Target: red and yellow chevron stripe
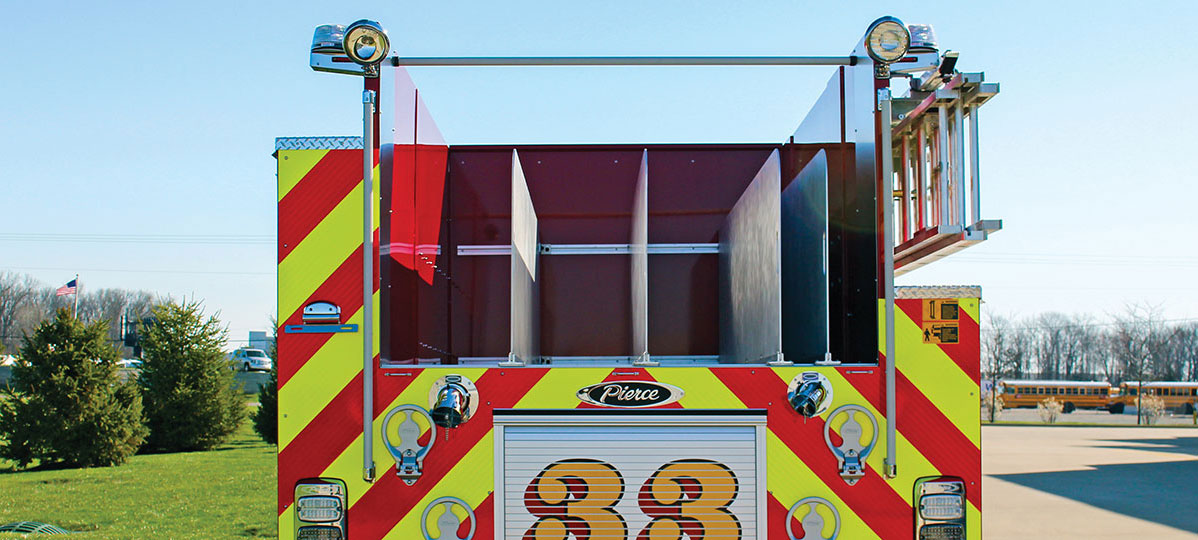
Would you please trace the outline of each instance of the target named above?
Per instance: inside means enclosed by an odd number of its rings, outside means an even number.
[[[959,343],[951,344],[924,343],[921,300],[898,299],[896,312],[897,400],[897,477],[884,477],[885,436],[879,432],[877,447],[867,460],[865,478],[850,487],[838,474],[836,460],[823,443],[823,430],[828,414],[804,421],[786,402],[787,382],[803,371],[817,371],[828,377],[835,389],[835,405],[850,403],[863,406],[886,426],[883,366],[771,367],[764,366],[619,368],[483,367],[446,366],[381,369],[375,373],[374,433],[378,435],[386,411],[401,404],[428,405],[429,389],[437,378],[453,372],[474,381],[484,402],[469,423],[442,432],[419,480],[411,487],[398,478],[383,441],[374,436],[378,478],[372,484],[361,479],[362,350],[360,333],[279,333],[279,470],[278,503],[280,538],[294,538],[293,489],[299,479],[315,477],[341,478],[348,486],[350,535],[356,540],[421,538],[421,513],[434,498],[453,495],[475,508],[476,540],[492,539],[495,514],[503,505],[494,499],[495,445],[492,413],[497,409],[568,409],[590,407],[577,399],[577,389],[604,381],[651,380],[683,388],[687,394],[672,406],[687,409],[761,409],[766,411],[767,511],[769,539],[786,539],[785,516],[790,505],[805,497],[820,496],[838,507],[842,522],[841,538],[888,540],[913,537],[912,487],[918,478],[945,475],[961,477],[967,485],[967,538],[980,539],[980,452],[978,332],[979,300],[960,297]],[[279,299],[280,327],[301,323],[302,308],[312,301],[329,301],[341,307],[344,323],[367,324],[361,316],[361,207],[360,150],[279,150]]]

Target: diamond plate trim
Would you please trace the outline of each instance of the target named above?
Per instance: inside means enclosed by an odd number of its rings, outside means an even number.
[[[948,298],[981,298],[981,286],[900,286],[895,288],[896,298],[903,299]]]
[[[359,149],[363,147],[362,137],[347,136],[343,137],[328,136],[330,137],[280,137],[275,139],[275,150],[302,150],[315,149],[324,150],[347,149]]]

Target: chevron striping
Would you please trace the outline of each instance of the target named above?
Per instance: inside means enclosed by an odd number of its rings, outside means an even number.
[[[980,351],[980,332],[976,320],[970,317],[967,310],[962,309],[959,324],[959,343],[953,344],[937,344],[936,346],[958,366],[973,382],[974,386],[980,386],[980,359],[972,351]],[[923,324],[922,307],[918,300],[907,300],[896,303],[902,313],[910,319],[918,328]],[[965,306],[971,299],[962,299],[959,305]]]
[[[754,377],[750,370],[742,368],[712,368],[713,373],[739,398],[746,407],[768,409],[768,430],[776,436],[804,462],[826,487],[831,488],[845,503],[845,508],[861,516],[875,533],[887,538],[897,538],[909,531],[909,523],[902,518],[910,515],[910,505],[885,482],[877,471],[867,463],[865,476],[855,486],[847,486],[839,476],[834,456],[821,444],[812,444],[822,440],[823,419],[818,417],[804,420],[797,417],[785,401],[786,383],[777,377]]]
[[[924,396],[962,432],[969,438],[975,448],[980,448],[980,421],[978,417],[977,390],[965,391],[978,387],[940,347],[922,343],[922,329],[901,310],[896,310],[895,322],[896,328],[896,366]]]
[[[877,445],[867,461],[875,466],[875,470],[883,470],[886,451],[885,431],[887,419],[884,415],[884,400],[875,392],[869,392],[869,385],[875,381],[877,377],[843,373],[835,369],[821,370],[828,377],[835,389],[836,406],[847,403],[861,405],[874,414],[879,423],[879,429]],[[902,466],[898,468],[898,477],[887,481],[907,503],[911,504],[912,492],[903,486],[912,486],[919,477],[940,475],[944,471],[937,468],[927,456],[924,448],[915,444],[910,438],[905,424],[900,421],[897,425],[897,457]],[[833,431],[838,434],[840,426],[836,426]],[[868,399],[873,395],[878,399]]]
[[[515,408],[539,408],[562,409],[575,408],[580,402],[576,393],[579,388],[601,380],[613,371],[612,368],[576,368],[562,369],[547,369],[540,381],[533,387],[515,404]]]
[[[355,226],[360,227],[362,215],[359,201],[352,193],[343,199],[315,229],[278,264],[279,294],[279,313],[291,314],[302,308],[304,302],[336,269],[352,252],[361,252],[362,240],[349,233]]]
[[[394,473],[394,465],[384,468],[376,481],[351,507],[350,512],[375,517],[365,523],[359,524],[355,532],[369,538],[377,538],[390,531],[400,518],[394,508],[411,508],[492,430],[492,408],[508,408],[516,404],[545,374],[546,368],[518,368],[505,370],[490,369],[475,381],[479,391],[491,405],[480,407],[473,419],[459,427],[444,441],[440,440],[425,461],[423,474],[414,486],[406,486]],[[492,454],[485,454],[486,459]]]
[[[768,488],[772,498],[784,507],[781,518],[776,521],[782,522],[789,507],[802,498],[813,496],[823,497],[836,506],[840,513],[842,521],[842,528],[839,538],[868,539],[876,539],[880,537],[846,501],[793,452],[772,430],[767,436]],[[767,517],[771,522],[771,539],[775,538],[772,525],[775,521],[767,511]],[[831,536],[831,531],[825,529],[826,538]],[[843,485],[843,481],[837,476],[836,481]],[[784,534],[779,538],[787,538]],[[800,528],[795,532],[802,532]]]
[[[417,539],[422,537],[420,519],[424,510],[431,501],[441,496],[454,496],[462,499],[473,508],[478,507],[491,493],[489,488],[492,483],[485,480],[494,478],[493,455],[493,431],[489,431],[427,494],[406,511],[398,522],[383,538],[398,540]],[[434,512],[428,525],[430,534],[436,531],[435,518],[438,514]],[[476,531],[476,537],[485,536],[486,531]],[[465,522],[466,517],[464,511],[459,517]],[[433,538],[448,537],[448,535],[437,535]]]
[[[288,325],[302,324],[302,306],[317,301],[330,302],[340,307],[345,316],[360,310],[361,304],[361,270],[362,266],[361,247],[359,245],[323,283],[304,300],[301,306],[285,318],[280,326],[280,333]],[[314,333],[312,334],[287,334],[280,344],[282,357],[288,360],[279,364],[278,377],[280,387],[286,386],[291,377],[330,340],[339,335],[331,333]]]
[[[360,371],[355,377],[279,454],[280,488],[278,503],[280,511],[292,502],[291,486],[305,474],[325,470],[337,459],[343,450],[361,436],[360,420],[362,408],[361,392],[362,379]],[[374,416],[381,428],[380,411],[389,410],[389,406],[413,381],[416,377],[397,377],[398,380],[376,385],[376,404]]]
[[[287,415],[279,420],[280,445],[284,446],[317,416],[322,409],[354,378],[362,372],[362,354],[361,333],[339,334],[329,340],[302,368],[289,378],[286,385],[281,384],[278,390],[280,401],[286,404]],[[360,309],[347,321],[351,324],[361,324],[362,313]]]
[[[967,493],[969,500],[980,508],[981,456],[980,448],[967,438],[967,434],[955,428],[945,416],[943,411],[927,400],[923,393],[900,371],[897,376],[896,386],[900,405],[900,418],[899,427],[908,432],[921,434],[921,441],[927,455],[939,465],[944,474],[963,477],[971,488]]]
[[[662,368],[652,368],[648,370],[657,381],[683,388],[686,395],[678,402],[685,408],[739,409],[744,406],[733,392],[726,387],[709,369],[696,368],[692,369]]]
[[[277,161],[278,193],[279,202],[321,161],[330,150],[322,149],[307,149],[303,150],[278,150]]]
[[[386,411],[397,405],[407,403],[423,404],[427,402],[428,389],[440,375],[434,370],[418,370],[411,381],[403,384],[405,388],[389,390],[389,393],[395,395],[394,399],[384,404],[380,402],[376,407],[372,427],[374,453],[377,470],[386,471],[389,466],[393,467],[392,459],[381,439],[382,421]],[[316,469],[320,476],[342,478],[349,482],[348,498],[351,507],[363,495],[370,485],[361,480],[363,461],[363,440],[361,434],[361,411],[359,410],[352,423],[355,430],[355,438],[322,470]],[[393,377],[376,377],[380,385]]]
[[[278,202],[278,215],[281,216],[278,232],[278,261],[284,260],[333,210],[343,200],[362,185],[361,152],[334,150],[329,152]],[[358,202],[360,207],[361,197],[359,192]]]

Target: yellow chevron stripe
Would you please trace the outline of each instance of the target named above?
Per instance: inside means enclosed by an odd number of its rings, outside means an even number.
[[[841,516],[842,528],[838,538],[867,539],[879,539],[878,535],[839,498],[834,490],[828,486],[771,431],[767,436],[767,455],[768,469],[767,488],[781,504],[788,508],[802,498],[813,496],[823,497],[836,506]],[[831,538],[834,526],[832,519],[826,519],[823,534],[825,538]]]
[[[972,298],[964,298],[959,300],[959,308],[967,314],[972,319],[980,325],[981,322],[980,317],[980,300]]]
[[[309,297],[325,281],[347,257],[361,246],[361,235],[351,234],[355,230],[360,230],[362,222],[361,194],[356,192],[360,186],[348,194],[307,236],[278,266],[278,290],[279,318],[284,319],[297,311]]]
[[[380,476],[394,463],[381,438],[382,419],[391,408],[398,404],[411,403],[427,407],[428,390],[439,375],[433,370],[421,370],[414,381],[390,404],[383,410],[383,414],[375,417],[372,427],[375,464]],[[363,440],[360,433],[322,473],[321,476],[340,478],[346,481],[351,486],[348,492],[348,500],[351,508],[361,498],[371,485],[362,479]]]
[[[334,334],[279,390],[279,400],[286,405],[286,414],[279,417],[279,452],[283,450],[337,395],[349,383],[362,371],[362,333]],[[362,324],[363,311],[359,309],[347,320],[347,324]],[[373,334],[374,350],[379,351],[380,338],[376,322],[376,330]],[[380,295],[376,292],[373,298],[375,313],[379,313]]]
[[[938,345],[922,343],[922,329],[901,310],[895,309],[895,323],[897,368],[905,376],[977,447],[980,448],[980,423],[977,412],[978,392],[977,387],[972,381]],[[882,336],[879,340],[880,347],[884,347],[884,306],[880,301],[879,320]]]
[[[330,151],[325,149],[312,149],[310,150],[279,150],[277,161],[278,191],[278,200],[282,200],[314,167]]]
[[[278,538],[282,540],[291,540],[295,538],[294,522],[295,518],[294,513],[294,508],[290,505],[284,512],[279,515],[278,522]]]
[[[566,368],[548,369],[544,376],[517,402],[515,408],[543,408],[566,409],[575,408],[580,402],[576,394],[577,390],[585,386],[601,381],[613,370],[609,368]]]
[[[925,476],[932,476],[941,474],[902,433],[901,423],[897,432],[896,441],[898,448],[897,457],[899,465],[897,478],[887,480],[891,486],[908,504],[912,503],[912,492],[911,487],[918,478]],[[883,411],[877,409],[835,369],[819,370],[829,378],[835,388],[833,409],[843,404],[854,404],[861,405],[875,415],[879,423],[879,438],[876,447],[866,461],[879,473],[885,472],[886,442],[885,438],[886,418]],[[843,421],[838,419],[833,425],[833,431],[839,434],[839,428]]]
[[[454,496],[462,499],[475,510],[491,491],[494,476],[493,459],[494,431],[489,431],[429,492],[423,499],[413,506],[387,535],[384,539],[406,540],[424,538],[419,521],[429,502],[441,496]],[[428,531],[436,537],[456,537],[456,531],[438,536],[435,521],[440,514],[438,510],[434,510],[429,517]],[[465,511],[455,507],[455,514],[464,522],[466,518]],[[489,531],[483,531],[476,528],[475,537],[479,538],[488,536]],[[496,511],[502,511],[502,505],[496,504]]]
[[[744,408],[744,404],[708,369],[702,368],[681,369],[677,368],[654,368],[648,370],[654,379],[667,384],[671,384],[682,388],[686,393],[679,403],[685,408],[702,408],[731,409]]]
[[[966,528],[967,540],[981,540],[982,536],[982,529],[981,510],[972,505],[966,506]],[[980,484],[979,486],[974,489],[980,489]]]
[[[336,269],[350,254],[361,246],[362,214],[361,206],[362,194],[357,191],[363,188],[360,182],[334,208],[278,265],[278,302],[280,318],[286,318],[299,309],[309,297]],[[378,197],[378,167],[374,168],[376,203],[374,214],[374,225],[377,230],[380,217]]]
[[[865,461],[874,469],[870,474],[875,473],[881,474],[885,469],[886,444],[885,433],[887,420],[883,411],[876,409],[836,368],[829,368],[805,366],[801,367],[774,368],[775,373],[784,381],[788,381],[803,371],[817,371],[828,377],[834,389],[832,406],[821,417],[826,421],[830,418],[831,412],[841,405],[852,404],[860,405],[870,411],[877,419],[879,426],[878,439],[875,448]],[[924,476],[936,476],[942,474],[918,450],[903,434],[900,425],[895,439],[898,447],[898,476],[892,479],[885,479],[892,489],[909,504],[912,504],[912,487],[917,479]],[[847,419],[845,414],[833,420],[833,432],[839,434],[840,428]],[[872,428],[866,420],[859,418],[867,435]],[[774,475],[771,464],[770,476]],[[824,441],[818,441],[821,446]]]
[[[415,380],[410,384],[374,418],[372,429],[375,461],[378,474],[382,475],[388,468],[394,464],[381,437],[382,421],[389,409],[402,404],[415,404],[428,408],[428,391],[436,379],[449,373],[443,370],[425,369],[420,371]],[[361,475],[363,448],[362,438],[359,436],[323,471],[322,476],[342,478],[358,489],[349,489],[350,507],[357,502],[370,486],[360,479]],[[487,369],[484,368],[463,368],[453,372],[477,381]],[[393,431],[398,425],[394,420],[391,427]],[[433,453],[437,452],[434,444]],[[492,457],[488,453],[487,460]]]

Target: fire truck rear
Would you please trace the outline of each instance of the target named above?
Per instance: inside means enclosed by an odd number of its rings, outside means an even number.
[[[873,22],[848,56],[690,57],[411,58],[391,55],[385,32],[373,21],[318,27],[310,56],[313,69],[363,77],[363,136],[278,138],[278,168],[279,436],[278,513],[281,539],[651,540],[980,538],[979,287],[895,287],[893,277],[981,241],[1002,223],[981,218],[978,112],[999,86],[956,68],[958,53],[939,50],[931,28],[885,17]],[[761,144],[448,145],[404,67],[456,65],[813,65],[830,73],[826,88],[788,140]]]

